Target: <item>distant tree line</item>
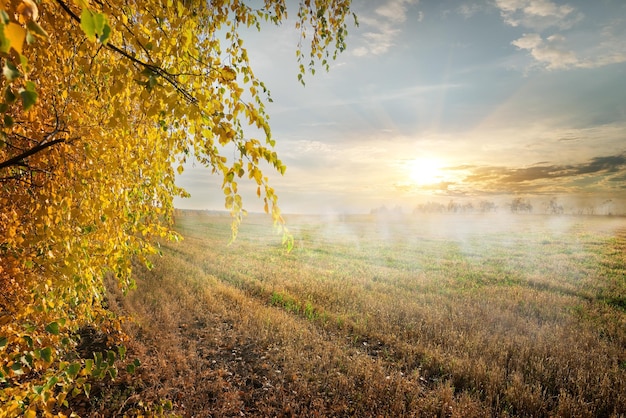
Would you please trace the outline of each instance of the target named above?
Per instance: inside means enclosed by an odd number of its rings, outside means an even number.
[[[456,213],[491,213],[496,212],[501,209],[514,214],[525,214],[533,213],[535,209],[529,198],[515,197],[510,202],[503,204],[501,208],[495,202],[487,200],[483,200],[477,203],[469,202],[459,202],[452,199],[446,204],[430,201],[418,204],[413,210],[413,214]],[[568,208],[569,213],[576,215],[613,215],[613,200],[609,199],[598,205],[588,205],[577,207]],[[545,202],[541,205],[542,210],[538,213],[544,213],[550,215],[565,215],[566,209],[563,205],[556,197],[552,197],[549,201]],[[371,213],[388,213],[402,211],[397,207],[391,210],[384,207],[373,209]]]
[[[524,199],[520,197],[515,197],[512,201],[510,205],[510,209],[512,213],[532,213],[533,209],[532,205],[528,199]]]
[[[427,203],[417,205],[413,211],[414,214],[425,213],[471,213],[476,212],[485,213],[496,212],[498,207],[493,201],[480,201],[476,206],[473,202],[460,203],[453,200],[450,200],[447,205],[441,203],[428,201]]]

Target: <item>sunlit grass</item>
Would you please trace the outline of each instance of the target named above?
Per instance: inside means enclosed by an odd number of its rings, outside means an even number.
[[[186,413],[225,415],[244,413],[266,415],[394,416],[618,416],[626,413],[626,223],[621,219],[521,216],[517,217],[471,216],[407,217],[403,219],[288,217],[296,242],[293,252],[286,254],[265,217],[249,216],[236,242],[229,246],[229,217],[188,215],[177,217],[177,227],[186,239],[180,244],[166,243],[153,271],[140,273],[139,289],[126,299],[116,298],[120,310],[131,313],[137,321],[129,326],[135,350],[145,356],[144,380],[157,389],[155,395],[172,397],[175,406]]]

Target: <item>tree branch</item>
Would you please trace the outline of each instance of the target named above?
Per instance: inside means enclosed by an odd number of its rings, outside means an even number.
[[[163,78],[166,82],[172,86],[190,103],[195,105],[198,104],[198,100],[175,80],[174,76],[161,67],[141,61],[126,51],[111,43],[112,42],[108,42],[104,45],[109,49],[121,55],[136,64],[146,69]],[[63,10],[76,22],[80,23],[80,17],[74,13],[66,3],[62,0],[56,0]]]
[[[65,138],[59,138],[51,141],[42,143],[20,154],[5,161],[0,163],[0,169],[2,169],[13,166],[24,166],[23,160],[31,156],[46,149],[59,143],[65,142]]]

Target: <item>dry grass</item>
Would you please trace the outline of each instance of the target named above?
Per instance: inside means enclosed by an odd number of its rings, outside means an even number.
[[[295,217],[288,219],[296,239],[296,248],[288,255],[280,248],[266,218],[250,216],[235,243],[228,247],[229,217],[189,215],[177,218],[179,231],[186,237],[181,244],[166,243],[153,271],[138,270],[138,290],[123,299],[113,288],[109,301],[112,308],[135,319],[126,326],[132,338],[129,347],[144,363],[126,399],[114,405],[119,414],[137,407],[139,397],[157,402],[165,398],[172,400],[174,412],[183,416],[530,416],[625,416],[626,410],[626,224],[623,219],[517,217],[510,219],[448,216],[387,221],[365,217],[338,219]],[[101,404],[112,401],[103,395]]]

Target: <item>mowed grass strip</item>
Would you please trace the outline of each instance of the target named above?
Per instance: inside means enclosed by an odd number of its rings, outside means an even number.
[[[116,309],[136,319],[128,325],[133,350],[145,361],[138,390],[149,391],[155,398],[172,398],[175,411],[183,415],[342,416],[613,416],[626,415],[626,299],[625,267],[626,225],[623,219],[523,216],[513,218],[472,216],[405,217],[393,220],[363,216],[335,218],[292,216],[288,220],[296,241],[293,252],[286,254],[265,217],[248,216],[235,243],[228,246],[230,228],[228,216],[187,214],[177,218],[177,227],[185,239],[182,243],[166,243],[153,271],[139,270],[138,290],[123,299],[113,292],[110,298]]]

